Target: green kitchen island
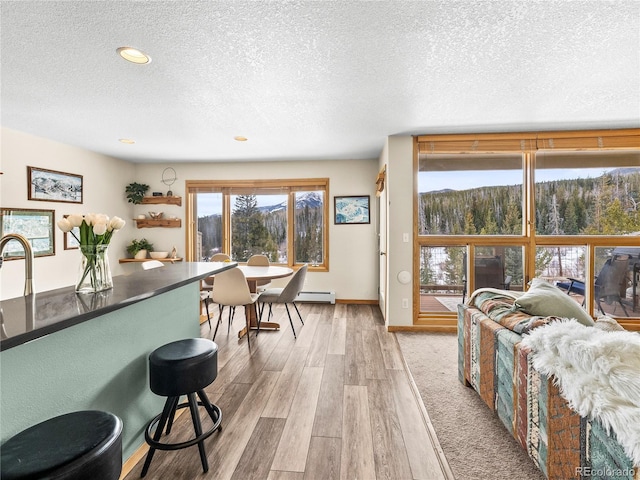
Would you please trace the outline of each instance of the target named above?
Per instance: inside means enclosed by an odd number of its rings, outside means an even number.
[[[235,267],[237,263],[203,262],[183,262],[114,277],[112,289],[94,294],[76,294],[72,286],[2,301],[0,305],[2,325],[0,345],[0,442],[33,425],[52,417],[77,410],[105,410],[113,413],[123,420],[123,459],[128,459],[144,442],[145,424],[161,410],[165,399],[154,394],[149,390],[148,369],[148,354],[158,347],[175,340],[200,336],[200,280],[210,275]]]

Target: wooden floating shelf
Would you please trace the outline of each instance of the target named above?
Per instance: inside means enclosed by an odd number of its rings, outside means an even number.
[[[175,205],[182,206],[182,197],[178,196],[147,196],[142,198],[142,204],[164,204]]]
[[[179,262],[183,260],[182,258],[178,257],[176,258],[152,259],[152,258],[139,259],[131,258],[125,258],[119,259],[119,263],[139,263],[148,261],[153,260],[158,260],[162,262],[166,262],[170,263]]]
[[[150,228],[154,227],[171,228],[177,228],[181,227],[181,219],[132,219],[136,222],[137,228]]]

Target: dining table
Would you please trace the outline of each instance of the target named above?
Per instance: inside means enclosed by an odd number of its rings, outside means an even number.
[[[273,265],[265,266],[258,266],[238,265],[237,267],[242,271],[246,278],[251,293],[257,293],[257,285],[260,280],[270,280],[287,277],[293,274],[293,268]],[[249,324],[252,329],[257,329],[258,321],[254,308],[246,308],[249,316]],[[277,330],[280,328],[280,324],[276,322],[261,322],[260,329],[270,329]],[[238,333],[238,337],[241,338],[248,333],[246,325]]]

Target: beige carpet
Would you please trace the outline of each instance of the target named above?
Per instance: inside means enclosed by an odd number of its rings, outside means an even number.
[[[514,440],[500,421],[472,389],[464,386],[457,379],[457,340],[455,334],[415,333],[397,332],[397,336],[402,352],[417,386],[446,457],[457,480],[510,480],[515,479],[544,480],[544,476],[535,466],[524,450]]]

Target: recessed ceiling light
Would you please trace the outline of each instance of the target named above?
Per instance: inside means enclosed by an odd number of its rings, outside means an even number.
[[[126,144],[135,144],[135,141],[132,139],[124,138],[119,139],[120,142]]]
[[[248,140],[246,137],[242,136],[236,136],[235,135],[234,140],[241,142],[244,142]]]
[[[139,50],[132,47],[121,47],[117,49],[117,52],[121,57],[130,62],[138,64],[146,64],[151,62],[151,58]]]

